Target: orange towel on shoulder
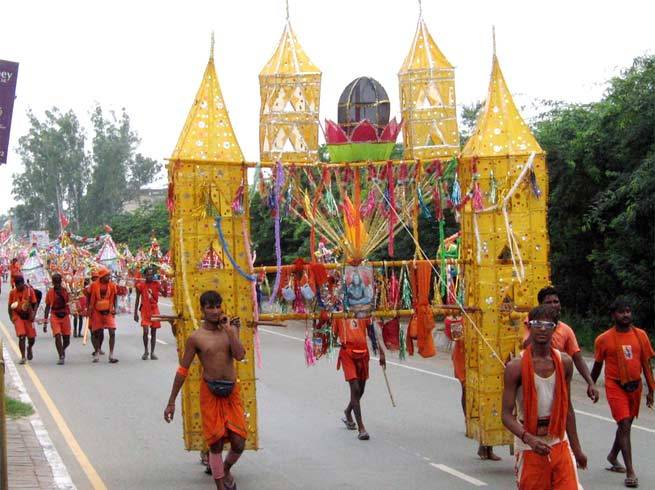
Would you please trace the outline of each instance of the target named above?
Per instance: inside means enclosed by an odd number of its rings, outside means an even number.
[[[554,363],[556,376],[555,391],[548,430],[549,435],[562,439],[565,435],[569,404],[569,399],[563,363],[559,352],[551,347],[551,357]],[[538,410],[538,403],[534,377],[535,375],[532,359],[532,346],[528,346],[521,359],[521,378],[524,408],[524,428],[531,434],[537,434]]]
[[[210,390],[205,380],[201,378],[200,385],[200,404],[204,437],[208,446],[211,446],[226,436],[228,430],[239,435],[245,439],[247,436],[247,428],[244,408],[240,396],[240,391],[238,383],[234,386],[233,390],[229,397],[222,398],[215,396]]]

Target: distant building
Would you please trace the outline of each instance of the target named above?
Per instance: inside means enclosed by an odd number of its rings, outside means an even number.
[[[159,189],[140,189],[137,194],[133,199],[127,201],[123,204],[122,211],[125,212],[133,212],[139,208],[150,205],[154,205],[162,203],[166,200],[168,191],[166,187]]]

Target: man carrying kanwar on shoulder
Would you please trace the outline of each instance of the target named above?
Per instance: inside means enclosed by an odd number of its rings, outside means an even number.
[[[12,278],[15,287],[10,291],[8,301],[8,314],[15,328],[16,334],[19,340],[19,347],[21,355],[20,364],[26,364],[26,340],[27,342],[27,360],[33,360],[33,348],[36,338],[36,330],[33,323],[36,312],[37,299],[33,289],[28,286],[22,276],[17,276]]]
[[[505,367],[502,413],[502,422],[515,436],[517,489],[522,490],[578,490],[579,484],[577,479],[576,464],[584,470],[587,465],[587,459],[581,448],[576,429],[575,416],[570,397],[570,383],[573,372],[573,363],[570,357],[552,346],[552,336],[557,324],[557,311],[550,306],[540,305],[530,311],[528,318],[530,333],[530,342],[520,358],[512,359]]]
[[[55,338],[55,344],[59,358],[57,365],[63,365],[65,361],[65,352],[70,343],[71,328],[69,304],[70,299],[69,294],[62,285],[62,276],[58,273],[52,274],[53,287],[47,292],[45,301],[46,305],[44,317],[46,323],[51,312],[50,320],[53,337]]]
[[[631,488],[638,488],[638,480],[632,463],[631,444],[631,428],[633,421],[639,414],[642,391],[642,374],[646,379],[648,391],[646,402],[648,407],[653,408],[654,400],[655,382],[650,361],[655,355],[652,345],[645,331],[633,325],[631,303],[624,298],[617,298],[610,307],[610,312],[614,325],[595,339],[595,361],[591,375],[594,381],[597,380],[605,362],[605,387],[606,397],[613,417],[617,424],[617,428],[613,445],[607,457],[610,464],[609,471],[626,474],[624,485]],[[625,466],[620,465],[617,458],[620,450],[622,454]]]
[[[547,286],[539,291],[537,297],[539,304],[553,307],[557,314],[557,325],[553,333],[551,345],[556,349],[567,354],[571,357],[576,368],[587,384],[587,396],[595,403],[599,400],[599,393],[594,381],[592,379],[587,365],[584,359],[575,334],[572,328],[565,323],[559,320],[561,312],[561,305],[558,291],[552,286]],[[529,329],[528,329],[524,346],[529,345]]]
[[[341,345],[337,363],[337,370],[343,368],[344,376],[350,390],[350,400],[344,412],[345,417],[341,419],[347,429],[352,430],[358,429],[358,440],[369,440],[370,436],[365,428],[362,417],[361,402],[369,375],[369,365],[370,357],[367,339],[367,334],[371,319],[343,318],[345,319],[335,319],[333,327]],[[386,358],[380,342],[376,342],[380,351],[379,362],[382,367],[386,368]],[[353,421],[353,412],[355,417]]]
[[[89,312],[90,322],[94,344],[93,363],[98,362],[104,338],[104,329],[107,329],[109,334],[109,346],[110,350],[108,362],[112,364],[119,362],[114,356],[116,323],[115,320],[116,311],[117,291],[116,285],[111,281],[111,273],[109,269],[102,267],[97,271],[98,275],[98,280],[90,284]]]
[[[200,399],[203,433],[206,443],[210,450],[209,463],[218,490],[227,489],[236,489],[236,482],[230,471],[243,452],[247,435],[246,417],[237,381],[235,361],[242,361],[245,356],[245,349],[239,339],[240,322],[238,318],[229,319],[222,309],[222,298],[216,291],[206,291],[199,298],[204,321],[201,326],[191,334],[187,340],[181,362],[175,376],[169,400],[164,412],[164,420],[170,423],[173,419],[175,408],[175,400],[186,378],[192,362],[197,354],[201,364]],[[224,442],[229,442],[230,448],[224,462],[222,456]]]
[[[147,360],[149,356],[153,361],[159,358],[155,355],[156,337],[157,330],[161,327],[160,321],[153,321],[152,317],[160,314],[158,303],[160,288],[160,282],[154,280],[154,275],[155,271],[151,266],[144,270],[145,280],[136,282],[135,286],[136,292],[136,296],[134,310],[134,321],[139,323],[139,310],[141,313],[141,325],[143,329],[143,335],[144,353],[141,360]],[[148,352],[148,330],[150,330],[150,355]]]

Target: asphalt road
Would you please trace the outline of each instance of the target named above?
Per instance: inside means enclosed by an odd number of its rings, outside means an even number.
[[[364,418],[372,440],[363,443],[339,421],[349,393],[341,372],[335,372],[335,361],[324,359],[311,369],[304,366],[302,325],[285,328],[261,328],[264,367],[258,373],[259,420],[261,451],[245,453],[234,472],[241,490],[260,489],[467,489],[485,485],[495,489],[514,489],[513,458],[505,447],[496,450],[504,459],[497,463],[479,461],[475,454],[477,443],[464,437],[464,424],[459,403],[460,387],[453,377],[448,353],[439,354],[435,360],[412,359],[401,364],[390,356],[388,370],[398,407],[391,407],[380,368],[372,361],[371,376],[363,402]],[[118,316],[117,364],[91,363],[91,347],[74,338],[64,366],[56,366],[57,355],[50,335],[40,332],[31,366],[72,434],[65,436],[42,395],[22,366],[17,367],[55,444],[78,489],[94,488],[87,474],[90,465],[109,489],[210,489],[216,487],[198,463],[198,453],[184,452],[180,416],[169,426],[161,418],[177,363],[176,346],[169,327],[162,327],[157,347],[158,361],[142,361],[141,329],[126,315]],[[595,406],[585,399],[583,385],[575,381],[574,390],[578,427],[591,467],[580,475],[586,489],[609,489],[622,487],[622,477],[603,470],[606,456],[615,431],[604,398]],[[635,464],[642,488],[655,488],[655,468],[651,463],[655,444],[655,415],[644,407],[632,438]],[[2,306],[0,319],[13,336],[13,329]],[[163,299],[164,314],[170,307],[169,299]],[[5,306],[7,292],[3,290],[1,304]]]

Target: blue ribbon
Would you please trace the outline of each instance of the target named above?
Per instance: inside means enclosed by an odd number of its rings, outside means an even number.
[[[256,282],[256,276],[247,273],[239,266],[234,258],[231,254],[224,236],[222,228],[222,217],[218,215],[215,219],[215,222],[219,237],[220,242],[223,249],[234,269],[243,277],[247,280],[252,282]]]

